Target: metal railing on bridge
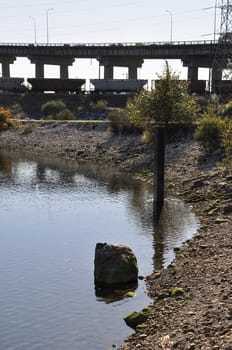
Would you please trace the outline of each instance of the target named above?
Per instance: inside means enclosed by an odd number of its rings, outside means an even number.
[[[169,42],[171,41],[157,42],[133,42],[111,43],[0,43],[0,46],[22,46],[26,47],[31,46],[52,47],[131,47],[164,46],[168,45],[175,46],[180,46],[187,45],[185,46],[194,45],[214,45],[218,43],[218,41],[210,40],[205,40],[203,41],[175,41]]]

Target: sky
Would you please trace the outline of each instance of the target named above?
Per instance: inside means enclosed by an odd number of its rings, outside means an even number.
[[[215,0],[197,0],[193,1],[179,0],[100,0],[19,0],[0,0],[0,43],[47,43],[93,43],[158,42],[169,41],[171,37],[171,18],[172,20],[172,41],[190,41],[213,40],[215,13],[214,12]],[[70,78],[98,78],[98,63],[94,60],[77,60],[69,70]],[[35,67],[25,58],[17,58],[16,62],[11,67],[11,76],[20,77],[34,77]],[[140,79],[154,79],[164,65],[164,61],[152,60],[147,60],[137,74]],[[182,78],[186,78],[186,68],[182,68],[181,61],[169,61],[172,68],[180,74]],[[45,77],[59,77],[59,66],[45,66]],[[115,68],[114,73],[115,77],[122,79],[126,77],[127,69]],[[208,77],[206,70],[200,70],[200,75]],[[220,15],[217,9],[217,26],[219,26]]]

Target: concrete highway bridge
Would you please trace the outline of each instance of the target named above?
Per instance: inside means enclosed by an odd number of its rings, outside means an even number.
[[[177,42],[151,42],[123,43],[67,44],[41,44],[19,43],[0,43],[0,62],[2,65],[2,78],[10,78],[10,64],[14,63],[17,57],[25,57],[29,59],[31,63],[35,64],[35,79],[44,79],[44,65],[56,65],[60,66],[60,79],[69,79],[68,71],[68,67],[72,65],[76,58],[91,58],[99,60],[99,65],[104,67],[104,80],[109,81],[114,80],[113,67],[128,67],[128,80],[133,81],[137,81],[137,68],[141,68],[145,59],[179,59],[188,70],[187,79],[191,82],[196,82],[198,79],[198,69],[202,67],[207,68],[212,68],[212,81],[222,81],[222,67],[226,67],[229,59],[231,59],[232,43],[215,41],[179,41]],[[218,67],[214,65],[216,51],[221,64]]]

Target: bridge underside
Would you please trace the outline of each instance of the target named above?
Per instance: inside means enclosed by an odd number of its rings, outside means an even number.
[[[193,87],[199,80],[199,68],[208,68],[211,73],[211,88],[216,92],[216,87],[224,84],[222,79],[223,73],[223,67],[226,68],[232,52],[231,48],[232,44],[228,46],[228,52],[224,52],[221,58],[220,67],[215,66],[214,61],[216,50],[220,52],[220,42],[211,42],[193,43],[184,42],[180,43],[144,43],[122,44],[77,44],[55,44],[47,45],[41,44],[37,45],[29,44],[0,44],[0,62],[2,66],[2,78],[11,78],[10,69],[17,57],[27,57],[31,63],[35,65],[35,74],[36,84],[40,81],[44,85],[45,74],[44,65],[59,65],[59,80],[69,80],[69,69],[73,64],[76,58],[94,58],[98,60],[100,73],[100,66],[104,67],[104,75],[101,83],[95,81],[96,87],[105,85],[105,89],[117,89],[118,82],[114,82],[114,67],[126,67],[128,70],[127,78],[123,83],[126,90],[130,85],[133,90],[138,83],[134,84],[138,79],[138,68],[141,68],[145,59],[178,59],[182,61],[184,67],[187,67],[187,78]],[[228,81],[227,85],[231,85]]]

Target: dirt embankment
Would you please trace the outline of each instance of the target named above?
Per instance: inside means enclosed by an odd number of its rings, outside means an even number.
[[[190,138],[183,141],[170,144],[166,148],[166,184],[170,191],[192,203],[195,211],[200,218],[201,226],[194,238],[176,250],[176,259],[167,269],[158,271],[147,277],[148,290],[154,301],[149,309],[149,316],[143,327],[128,338],[121,349],[126,350],[142,349],[147,350],[171,349],[190,350],[232,350],[232,344],[232,233],[232,171],[226,167],[216,165],[221,156],[220,150],[207,158],[203,155],[199,145]],[[32,153],[51,155],[58,157],[72,158],[81,161],[98,161],[105,165],[114,164],[121,168],[149,181],[152,179],[152,147],[141,142],[139,135],[123,136],[124,135],[113,136],[107,126],[86,125],[53,124],[35,128],[29,133],[12,130],[0,133],[0,147],[15,150],[21,150]],[[174,297],[171,293],[176,287],[179,291]]]

